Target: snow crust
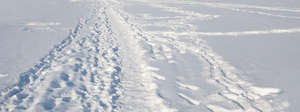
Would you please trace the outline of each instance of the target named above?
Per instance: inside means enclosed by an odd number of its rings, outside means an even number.
[[[12,83],[2,82],[4,86],[0,92],[0,111],[9,112],[23,112],[60,111],[75,112],[79,111],[106,112],[229,112],[280,112],[289,111],[294,102],[290,104],[290,99],[280,96],[289,90],[271,85],[265,85],[261,83],[248,73],[249,68],[243,69],[244,66],[253,64],[252,62],[239,65],[233,60],[240,60],[247,59],[250,54],[240,59],[233,59],[229,56],[245,55],[234,52],[226,47],[219,49],[223,42],[212,43],[218,39],[229,41],[235,41],[240,39],[259,38],[263,36],[269,38],[285,35],[300,35],[299,17],[300,9],[285,6],[278,6],[262,2],[250,2],[231,0],[219,1],[169,0],[73,0],[39,2],[32,0],[32,3],[41,3],[54,4],[65,3],[72,6],[88,7],[88,12],[81,15],[74,27],[68,30],[66,19],[25,19],[18,23],[9,24],[13,30],[2,30],[8,37],[11,32],[21,35],[30,34],[35,37],[46,36],[53,34],[64,33],[55,37],[65,39],[55,39],[56,45],[51,44],[51,48],[40,50],[46,52],[46,56],[37,55],[39,59],[33,59],[31,64],[27,65],[28,69],[22,66],[22,70],[27,69],[15,75],[0,68],[0,80],[16,80]],[[2,43],[4,47],[6,42],[10,43],[15,39],[4,38]],[[0,59],[1,63],[9,63],[4,61],[11,55],[7,54],[7,56]],[[2,19],[1,25],[6,21],[14,22],[18,20]],[[260,73],[261,77],[266,75],[268,80],[272,80],[272,76]],[[31,42],[30,44],[39,43],[43,45],[42,41]],[[254,44],[249,51],[255,48],[259,44]],[[247,21],[248,17],[258,21]],[[80,13],[70,10],[66,13]],[[0,64],[3,69],[5,64]],[[1,29],[7,29],[4,25]],[[9,53],[7,49],[3,53]],[[67,15],[61,14],[63,18]],[[242,50],[247,53],[247,49]],[[278,75],[274,73],[274,77]]]

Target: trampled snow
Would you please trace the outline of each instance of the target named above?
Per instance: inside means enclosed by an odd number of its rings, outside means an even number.
[[[44,111],[57,112],[207,112],[296,112],[300,109],[297,105],[300,98],[298,84],[300,46],[298,37],[300,33],[300,2],[291,0],[281,1],[266,1],[254,0],[250,1],[228,0],[221,1],[213,0],[77,0],[31,0],[23,1],[12,0],[0,2],[0,90],[0,112],[40,112]]]

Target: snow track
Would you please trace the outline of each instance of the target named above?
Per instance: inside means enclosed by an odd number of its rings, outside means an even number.
[[[132,37],[121,39],[125,37],[115,37],[118,36],[131,35],[124,33],[116,32],[119,26],[112,26],[112,20],[117,20],[113,22],[118,22],[121,18],[114,16],[113,12],[105,6],[97,7],[91,12],[90,16],[82,19],[72,33],[49,53],[45,58],[41,59],[41,62],[28,71],[21,74],[19,81],[16,85],[5,89],[1,92],[0,111],[32,111],[30,112],[49,111],[96,112],[106,112],[131,110],[143,112],[147,110],[150,112],[163,110],[167,111],[167,107],[164,107],[160,98],[156,97],[155,84],[152,84],[152,77],[148,75],[152,73],[152,68],[135,60],[140,58],[133,55],[136,59],[125,59],[133,57],[124,55],[120,52],[125,52],[131,54],[126,51],[132,46],[125,45]],[[141,104],[149,99],[148,105],[147,103],[138,107],[140,110],[133,106]],[[136,105],[119,106],[122,103],[135,103]],[[120,48],[120,40],[123,41],[124,48]],[[124,61],[128,65],[123,65],[124,59],[131,61]],[[105,2],[99,2],[99,4],[105,4]],[[122,102],[117,101],[121,98]]]
[[[119,78],[122,70],[120,57],[119,56],[119,47],[114,37],[104,8],[94,11],[94,15],[82,19],[70,36],[48,54],[49,55],[42,59],[41,62],[27,72],[23,73],[17,85],[9,89],[4,93],[2,93],[1,106],[1,110],[10,111],[24,110],[29,111],[37,111],[44,110],[63,111],[67,110],[71,111],[109,111],[116,110],[116,101],[119,96],[118,92],[120,88],[119,86],[120,80]]]
[[[158,2],[138,1],[153,7],[163,9],[161,10],[169,9],[168,12],[173,12],[186,15],[181,17],[177,17],[179,22],[171,22],[165,23],[165,22],[153,24],[153,26],[158,25],[166,27],[173,30],[173,32],[177,32],[182,28],[173,26],[187,26],[184,31],[186,31],[186,35],[180,35],[173,33],[165,34],[165,31],[157,31],[157,33],[149,32],[143,29],[144,24],[137,24],[141,21],[149,21],[149,18],[144,19],[124,12],[120,12],[128,18],[128,23],[132,25],[136,32],[138,32],[143,36],[142,41],[144,41],[144,46],[149,46],[151,54],[155,61],[166,60],[170,63],[176,63],[173,58],[176,52],[181,53],[185,53],[189,52],[198,57],[199,60],[208,64],[209,68],[207,69],[210,74],[209,81],[215,84],[221,89],[215,92],[217,93],[211,95],[208,99],[203,99],[210,103],[217,102],[222,102],[229,106],[229,107],[233,109],[227,109],[221,106],[203,103],[207,108],[209,110],[215,112],[229,112],[233,111],[240,112],[264,112],[283,111],[285,102],[277,102],[275,103],[268,99],[268,96],[275,96],[282,91],[278,89],[272,88],[265,88],[257,87],[250,83],[244,80],[240,76],[241,72],[231,65],[226,62],[211,49],[204,40],[197,36],[211,36],[209,35],[193,35],[193,33],[189,33],[195,31],[193,24],[189,24],[187,19],[181,19],[184,18],[189,18],[190,20],[197,19],[203,20],[203,16],[195,16],[195,12],[177,11],[181,9],[173,7],[165,6]],[[235,36],[244,35],[258,34],[281,33],[293,33],[294,30],[290,30],[285,30],[256,31],[243,32],[241,33],[224,33],[223,35]],[[177,95],[188,102],[193,105],[199,105],[201,101],[200,102],[194,99],[193,99],[182,93],[177,93]],[[177,83],[181,87],[190,88],[192,86],[187,86],[181,83]],[[161,20],[166,18],[155,17],[151,17],[152,19],[157,20]],[[197,91],[197,89],[190,89],[190,91]],[[147,24],[147,28],[152,25]],[[297,28],[294,32],[298,32]],[[199,88],[193,86],[192,88]],[[200,34],[202,32],[196,32]],[[214,36],[220,36],[218,34]],[[141,22],[146,23],[148,22]]]
[[[256,5],[238,4],[234,4],[218,2],[202,2],[198,1],[200,2],[180,2],[183,4],[196,4],[207,7],[217,8],[231,10],[236,12],[240,12],[245,13],[254,14],[266,16],[276,17],[283,18],[296,19],[300,19],[300,17],[298,16],[287,16],[285,15],[273,14],[266,11],[286,12],[293,13],[300,13],[300,10],[298,9],[286,8],[276,7],[260,6]],[[255,11],[258,10],[260,11]]]
[[[167,32],[169,31],[163,32],[150,32],[148,33],[157,34],[172,35],[185,36],[189,35],[205,37],[210,36],[240,36],[255,35],[259,35],[276,34],[283,34],[294,33],[298,33],[300,32],[300,28],[292,28],[290,29],[274,29],[268,30],[252,31],[235,32]]]
[[[26,111],[30,112],[51,111],[56,112],[60,111],[77,112],[161,112],[184,111],[185,108],[191,107],[191,111],[199,111],[198,108],[206,108],[202,111],[221,112],[281,112],[288,106],[287,103],[280,101],[273,102],[274,97],[282,91],[275,88],[266,88],[258,87],[242,78],[242,73],[219,56],[210,48],[205,40],[199,37],[212,36],[232,36],[251,35],[272,34],[293,33],[300,32],[299,28],[291,29],[278,29],[262,31],[228,32],[200,32],[195,30],[196,26],[188,22],[191,20],[198,20],[207,21],[218,19],[221,15],[199,13],[182,9],[177,7],[167,5],[168,1],[162,2],[138,1],[96,0],[91,2],[92,12],[86,17],[82,18],[70,35],[58,45],[46,56],[37,64],[32,68],[21,74],[18,83],[1,91],[0,94],[0,111],[7,112],[13,112]],[[203,73],[196,73],[196,77],[190,74],[183,74],[182,78],[177,78],[180,76],[162,74],[161,72],[168,71],[161,67],[156,67],[154,63],[162,63],[166,65],[165,67],[180,66],[180,60],[187,61],[180,55],[189,54],[196,58],[200,63],[195,62],[197,67],[204,64]],[[209,7],[237,10],[231,8],[253,8],[262,10],[281,11],[285,11],[299,14],[299,10],[258,6],[224,4],[218,3],[194,2]],[[127,5],[133,5],[136,3],[141,3],[164,14],[174,13],[178,16],[156,16],[145,13],[140,15],[129,12],[125,9]],[[199,74],[201,74],[207,77],[206,84],[215,86],[217,89],[207,95],[199,96],[195,93],[202,90],[199,83],[202,83]],[[162,85],[166,83],[172,79],[176,80],[170,83],[170,88],[174,87],[174,90],[164,90],[158,83]],[[168,31],[149,31],[145,27],[165,27]],[[191,82],[182,79],[191,75],[197,81]],[[175,101],[167,97],[174,95]],[[183,104],[182,101],[187,103],[176,108],[176,105]],[[188,71],[189,68],[179,68],[184,70]]]

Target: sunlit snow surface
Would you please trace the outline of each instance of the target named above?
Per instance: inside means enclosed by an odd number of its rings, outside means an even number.
[[[17,112],[21,111],[36,112],[46,111],[63,112],[184,112],[297,112],[300,98],[298,87],[300,47],[298,37],[300,33],[300,2],[290,0],[284,1],[250,1],[228,0],[221,1],[193,0],[60,0],[30,0],[25,2],[13,1],[1,2],[0,37],[0,76],[1,80],[0,105],[0,112]]]

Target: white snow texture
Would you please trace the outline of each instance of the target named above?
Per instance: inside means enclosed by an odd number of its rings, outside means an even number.
[[[45,35],[60,32],[69,32],[68,36],[51,49],[47,55],[43,57],[30,68],[16,76],[18,78],[14,84],[9,84],[0,91],[0,112],[40,112],[44,111],[55,112],[273,112],[296,111],[288,108],[291,106],[289,99],[280,96],[286,92],[275,86],[265,85],[255,81],[255,77],[238,65],[229,61],[215,50],[219,46],[210,46],[211,39],[256,39],[262,36],[274,38],[278,35],[300,35],[300,23],[291,24],[300,20],[300,9],[289,7],[241,2],[234,0],[217,1],[195,0],[76,0],[61,0],[76,5],[81,5],[88,8],[88,14],[82,15],[75,27],[68,31],[63,21],[57,20],[26,21],[19,25],[23,34],[34,34]],[[238,23],[248,18],[270,18],[270,26],[261,24],[269,20],[259,20],[258,23],[250,22],[243,26]],[[4,71],[0,69],[0,79],[12,77],[11,73]],[[291,21],[290,24],[285,24],[273,26],[277,21]],[[236,21],[236,24],[227,24],[226,20]],[[239,53],[232,53],[226,52],[232,55],[239,55]],[[54,0],[53,4],[61,2]],[[272,81],[272,76],[267,79]]]

